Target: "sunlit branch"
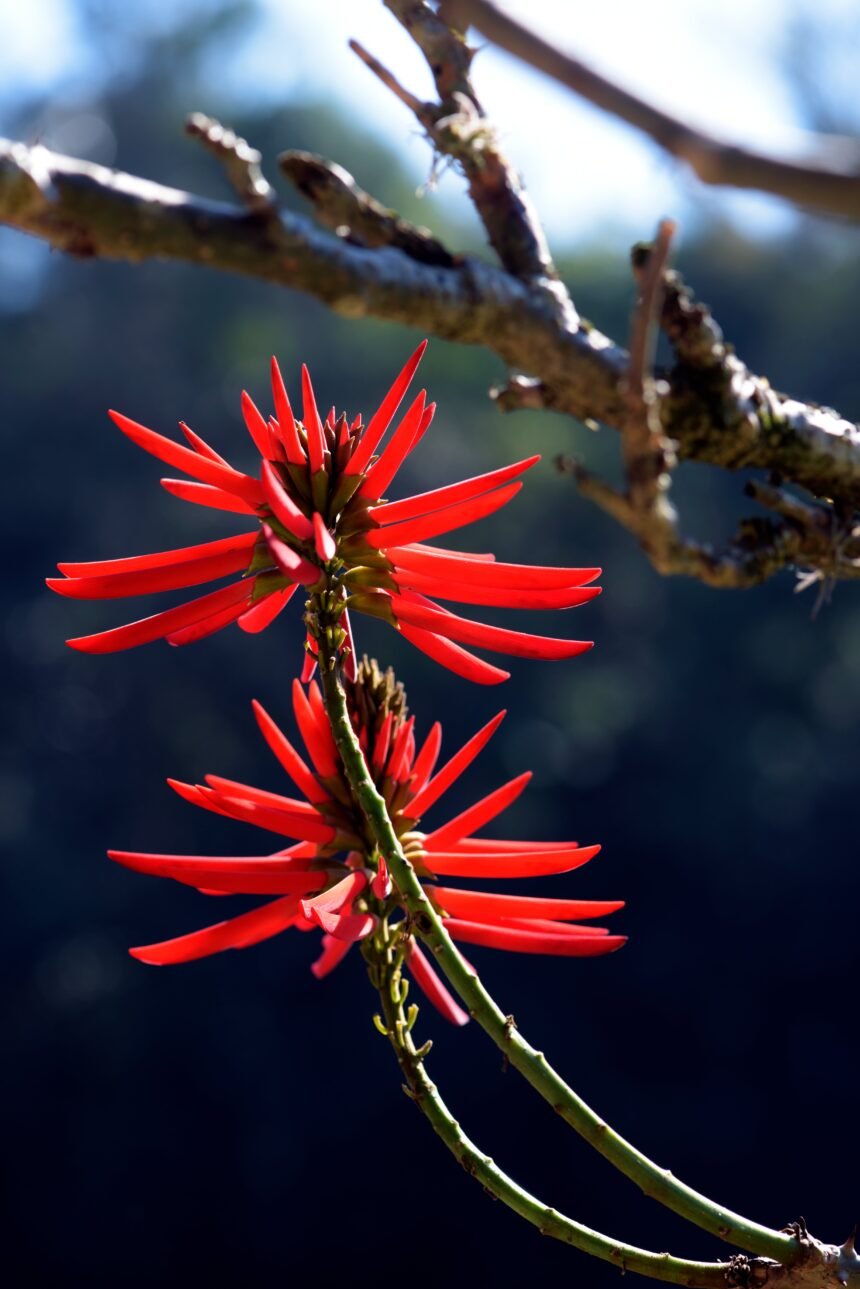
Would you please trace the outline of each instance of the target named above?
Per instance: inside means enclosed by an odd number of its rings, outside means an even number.
[[[366,193],[346,170],[313,154],[292,149],[278,156],[278,164],[282,173],[313,206],[317,219],[327,227],[356,244],[371,248],[391,245],[418,262],[450,268],[461,262],[428,229],[413,225]]]
[[[860,173],[855,169],[844,169],[782,159],[741,147],[699,130],[688,123],[661,110],[598,73],[577,58],[563,52],[503,12],[488,0],[457,0],[454,6],[459,22],[472,24],[490,41],[569,88],[578,95],[645,134],[670,155],[689,165],[698,178],[706,184],[761,191],[831,216],[860,220]],[[810,155],[825,155],[832,140],[825,137],[813,140]]]
[[[261,170],[261,154],[230,128],[224,126],[216,119],[197,112],[187,119],[185,128],[188,135],[197,139],[215,155],[221,163],[229,181],[237,195],[251,211],[261,214],[275,213],[277,206],[276,195]]]
[[[361,198],[352,177],[340,172],[340,193],[366,218],[353,238],[350,224],[331,232],[298,215],[269,208],[259,211],[205,199],[104,167],[58,155],[42,147],[0,140],[0,222],[31,234],[76,257],[126,260],[166,259],[241,273],[312,295],[347,317],[375,316],[451,340],[490,348],[516,374],[499,400],[501,406],[541,406],[564,412],[583,422],[621,428],[628,410],[623,386],[628,360],[624,351],[590,325],[559,318],[556,299],[506,271],[468,256],[452,256],[450,265],[423,240],[419,253],[406,227],[374,246],[368,228],[381,232],[385,222]],[[781,530],[776,544],[769,529],[761,553],[745,541],[744,569],[738,574],[710,576],[714,557],[672,553],[650,558],[666,572],[684,572],[718,586],[754,584],[794,560],[827,578],[856,576],[852,513],[860,499],[860,430],[831,410],[786,398],[753,373],[720,340],[719,329],[671,273],[667,277],[661,324],[675,345],[679,363],[661,377],[660,418],[666,438],[676,442],[678,457],[735,470],[756,468],[777,473],[785,485],[801,486],[822,499],[832,518],[833,546],[818,525],[815,533]],[[641,251],[637,263],[642,271],[649,252]]]

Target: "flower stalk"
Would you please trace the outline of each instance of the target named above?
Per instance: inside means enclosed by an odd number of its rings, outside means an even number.
[[[401,974],[407,938],[384,922],[361,946],[371,982],[379,993],[381,1015],[374,1018],[377,1030],[388,1037],[405,1080],[404,1089],[431,1124],[432,1128],[468,1173],[490,1193],[544,1234],[617,1266],[666,1282],[704,1289],[724,1289],[731,1264],[687,1261],[665,1253],[654,1253],[612,1239],[564,1215],[523,1189],[471,1140],[454,1117],[427,1072],[424,1064],[430,1045],[417,1046],[412,1033],[418,1007],[405,1008],[408,983]]]
[[[798,1257],[800,1247],[792,1235],[765,1227],[711,1201],[657,1165],[603,1121],[554,1070],[543,1053],[533,1048],[518,1030],[511,1017],[507,1017],[457,950],[402,848],[390,819],[384,798],[377,792],[349,718],[344,690],[339,675],[337,653],[320,610],[318,643],[321,680],[326,708],[349,783],[413,923],[413,928],[426,944],[471,1015],[500,1048],[507,1059],[563,1119],[611,1163],[652,1198],[700,1228],[747,1251],[788,1265]]]

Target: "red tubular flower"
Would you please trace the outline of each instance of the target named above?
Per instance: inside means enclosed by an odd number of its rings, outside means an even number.
[[[195,587],[231,575],[240,577],[220,589],[127,625],[68,641],[73,648],[90,653],[112,652],[164,638],[175,646],[190,643],[235,622],[246,632],[256,633],[271,625],[299,586],[323,592],[340,626],[348,676],[355,666],[348,608],[388,620],[416,647],[451,670],[478,683],[499,683],[509,674],[472,653],[471,646],[524,657],[559,659],[590,649],[590,642],[548,638],[475,622],[441,607],[437,598],[464,605],[552,609],[570,608],[596,597],[599,568],[547,568],[496,563],[493,557],[444,550],[426,543],[498,511],[520,491],[520,477],[540,459],[536,455],[479,476],[398,501],[383,500],[400,466],[428,429],[435,409],[421,390],[382,447],[427,345],[424,341],[410,358],[368,424],[333,414],[321,419],[307,368],[302,368],[302,420],[296,420],[276,361],[272,359],[272,392],[275,415],[267,420],[245,392],[242,396],[242,416],[260,459],[258,477],[236,470],[185,424],[179,424],[188,445],[179,444],[113,411],[115,425],[137,445],[189,477],[160,481],[169,493],[189,502],[245,516],[254,524],[247,533],[172,551],[85,563],[60,563],[60,577],[47,579],[52,590],[76,599],[113,599]],[[315,660],[307,659],[304,677],[312,675]]]
[[[323,951],[311,969],[320,979],[336,966],[354,944],[372,932],[381,916],[395,917],[399,901],[384,859],[377,854],[362,816],[354,809],[316,683],[307,692],[294,680],[293,706],[307,761],[257,702],[253,706],[262,735],[300,796],[284,796],[210,774],[199,786],[167,781],[186,800],[205,809],[250,823],[292,841],[288,848],[257,857],[213,857],[110,851],[110,857],[132,870],[169,878],[207,893],[274,896],[261,907],[184,936],[131,950],[132,955],[154,965],[183,962],[259,942],[291,927],[323,930]],[[435,723],[419,751],[402,688],[365,660],[347,691],[352,721],[401,842],[452,937],[460,942],[521,952],[579,957],[610,953],[626,941],[589,922],[624,907],[622,902],[546,898],[450,887],[447,878],[509,879],[569,872],[593,858],[601,848],[570,843],[489,840],[474,836],[520,795],[531,775],[518,776],[431,832],[420,831],[423,818],[483,750],[505,716],[500,712],[437,770],[442,728]],[[405,945],[407,968],[428,999],[454,1024],[468,1020],[411,938]]]

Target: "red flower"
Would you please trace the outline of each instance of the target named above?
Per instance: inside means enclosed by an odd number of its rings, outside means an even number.
[[[276,897],[258,908],[188,935],[130,950],[140,960],[159,965],[189,961],[230,948],[244,948],[290,928],[323,930],[323,950],[311,969],[318,978],[327,974],[355,943],[373,931],[379,917],[396,913],[398,902],[384,859],[378,858],[363,819],[353,807],[317,685],[311,683],[307,695],[298,680],[293,685],[294,712],[310,765],[257,702],[253,708],[263,736],[300,795],[291,798],[211,775],[200,786],[168,781],[183,798],[199,806],[292,840],[287,848],[262,857],[222,858],[110,851],[109,857],[136,871],[170,878],[210,894],[256,894]],[[515,951],[579,957],[608,953],[620,947],[626,938],[578,921],[606,915],[624,906],[621,902],[504,895],[437,884],[439,878],[523,878],[570,872],[595,856],[601,847],[549,842],[486,839],[475,837],[520,795],[531,776],[527,773],[511,780],[431,832],[418,830],[425,816],[482,750],[505,716],[501,711],[437,771],[442,734],[438,721],[417,752],[413,718],[407,717],[402,688],[365,661],[348,693],[353,721],[372,773],[402,844],[452,937],[460,942]],[[408,968],[422,990],[447,1018],[459,1024],[468,1020],[413,941],[409,940]]]
[[[237,471],[183,423],[179,423],[189,446],[180,445],[115,412],[109,413],[120,430],[139,446],[191,478],[161,480],[166,491],[189,502],[250,517],[254,522],[252,531],[195,546],[137,557],[58,565],[62,577],[47,579],[51,589],[74,598],[119,598],[196,586],[237,573],[241,578],[203,596],[135,622],[68,642],[73,648],[90,653],[111,652],[164,638],[176,646],[201,638],[235,621],[248,632],[260,632],[276,618],[299,586],[335,592],[329,601],[340,620],[348,667],[354,667],[349,608],[389,620],[413,645],[455,672],[481,683],[497,683],[509,675],[463,648],[470,645],[519,656],[559,659],[590,649],[590,643],[537,636],[474,622],[439,606],[429,595],[457,603],[517,608],[569,608],[595,598],[600,589],[588,586],[600,569],[560,569],[495,563],[494,557],[442,550],[427,541],[472,523],[506,505],[521,487],[518,477],[540,460],[536,455],[483,475],[396,502],[383,500],[398,469],[428,429],[435,409],[421,390],[381,451],[380,446],[406,393],[427,342],[414,352],[367,425],[331,411],[322,421],[306,367],[302,369],[303,421],[296,421],[276,361],[271,360],[275,416],[266,420],[246,393],[242,397],[243,418],[260,457],[259,478]]]

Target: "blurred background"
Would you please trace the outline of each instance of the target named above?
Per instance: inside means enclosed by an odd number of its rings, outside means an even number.
[[[279,774],[257,734],[248,703],[256,696],[291,729],[287,692],[300,655],[296,614],[257,638],[229,630],[182,652],[159,645],[99,659],[72,653],[63,640],[142,615],[135,603],[74,604],[43,588],[56,562],[138,553],[222,536],[231,520],[180,504],[158,489],[159,468],[110,427],[108,405],[167,433],[183,417],[242,468],[252,460],[238,410],[243,386],[267,406],[266,367],[274,351],[294,383],[307,360],[323,403],[370,411],[419,336],[400,327],[338,319],[307,297],[178,265],[74,262],[0,229],[0,411],[4,443],[3,747],[0,756],[3,1080],[3,1260],[15,1286],[48,1275],[58,1284],[377,1284],[384,1275],[421,1287],[573,1277],[598,1289],[618,1273],[538,1236],[466,1178],[403,1096],[390,1050],[369,1023],[375,1003],[356,957],[321,984],[309,975],[313,938],[295,935],[163,973],[128,959],[125,948],[204,926],[214,907],[194,892],[112,867],[105,848],[253,854],[251,830],[190,809],[163,782],[212,772],[279,789]],[[359,644],[398,667],[422,730],[440,715],[453,748],[505,704],[510,718],[450,803],[452,810],[525,767],[536,772],[530,791],[506,817],[506,834],[603,841],[603,855],[580,874],[541,883],[540,892],[628,899],[613,923],[631,936],[623,953],[582,964],[473,952],[489,988],[588,1100],[645,1151],[714,1198],[775,1227],[803,1214],[820,1238],[843,1241],[858,1216],[855,1190],[839,1176],[856,1090],[857,727],[860,716],[860,592],[842,584],[813,620],[814,590],[796,597],[790,574],[759,590],[730,594],[656,576],[629,537],[581,500],[550,462],[568,450],[611,477],[617,470],[617,438],[540,412],[500,417],[485,394],[505,374],[493,356],[433,341],[423,368],[438,420],[402,478],[403,495],[540,450],[546,458],[510,511],[475,528],[472,545],[514,559],[603,565],[605,595],[565,624],[598,647],[567,666],[513,661],[513,680],[496,692],[467,686],[363,619]],[[454,173],[427,191],[431,155],[410,120],[344,49],[356,35],[418,92],[429,93],[429,74],[395,20],[377,2],[111,5],[103,0],[41,0],[5,13],[0,79],[1,132],[211,196],[228,195],[216,164],[181,133],[184,116],[196,108],[224,117],[263,151],[270,180],[277,151],[306,147],[346,166],[371,193],[461,249],[486,253]],[[580,312],[623,341],[632,299],[626,251],[666,213],[683,222],[678,264],[744,358],[778,387],[860,419],[857,231],[814,221],[764,199],[703,192],[645,143],[490,50],[475,62],[476,86],[538,203]],[[775,150],[802,150],[809,129],[856,135],[857,26],[849,6],[656,3],[641,9],[618,0],[570,20],[569,46],[696,123]],[[427,1010],[420,1031],[436,1042],[429,1069],[463,1126],[519,1181],[568,1214],[629,1241],[700,1258],[724,1251],[660,1210],[594,1156],[500,1060],[476,1026],[455,1034]],[[689,534],[718,541],[742,514],[741,479],[698,467],[679,470],[675,494]],[[508,7],[558,35],[558,5],[533,2]]]

